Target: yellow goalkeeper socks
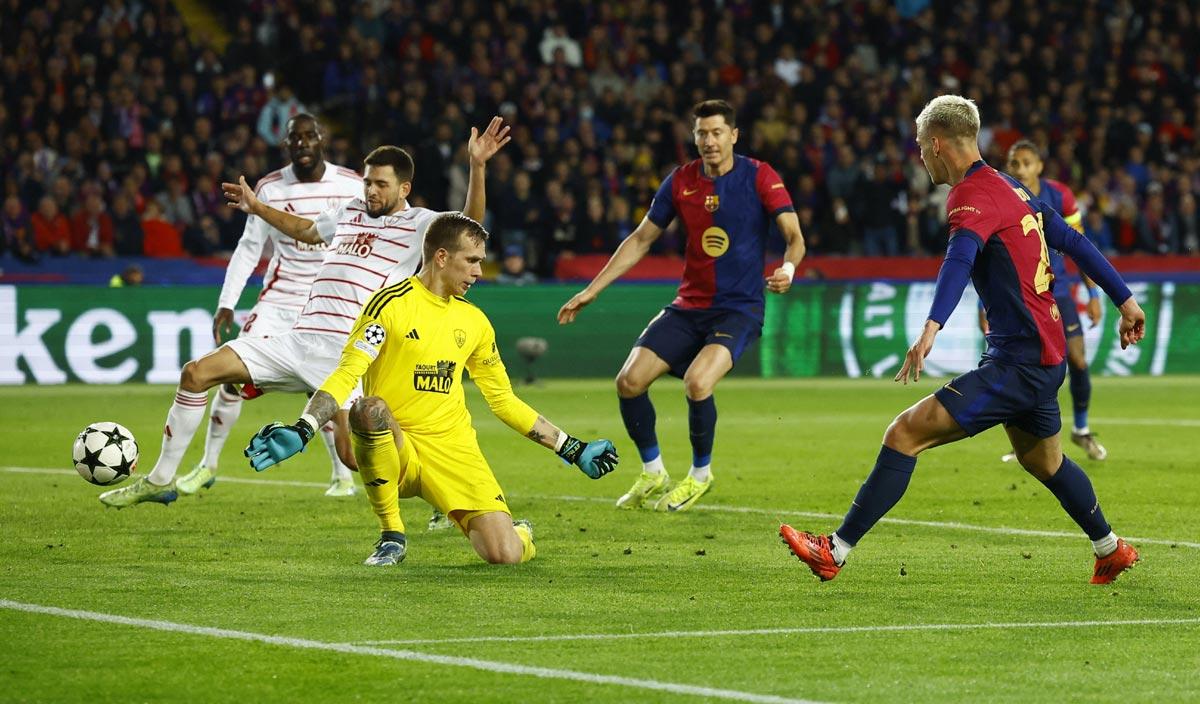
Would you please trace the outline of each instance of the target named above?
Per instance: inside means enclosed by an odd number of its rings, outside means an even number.
[[[528,526],[520,524],[515,524],[514,530],[520,539],[523,547],[520,562],[522,563],[527,562],[536,556],[536,548],[533,542],[531,531]]]
[[[352,432],[351,437],[353,450],[368,498],[379,520],[382,531],[404,533],[404,528],[398,505],[398,486],[401,468],[398,453],[391,430],[371,432]]]

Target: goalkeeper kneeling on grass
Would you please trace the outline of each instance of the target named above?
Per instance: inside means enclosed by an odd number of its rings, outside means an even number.
[[[470,540],[478,555],[489,563],[519,563],[533,558],[536,551],[529,521],[513,520],[501,489],[478,446],[461,383],[463,367],[467,369],[492,410],[505,423],[596,479],[616,468],[617,453],[609,440],[584,442],[560,430],[515,396],[496,345],[494,330],[484,313],[462,297],[480,276],[488,232],[474,220],[457,213],[442,214],[430,224],[423,244],[424,267],[419,274],[377,291],[364,306],[346,344],[339,365],[320,387],[294,425],[270,424],[255,434],[245,452],[258,472],[302,451],[306,444],[362,382],[363,395],[350,410],[351,439],[362,482],[381,526],[381,536],[365,565],[394,565],[406,557],[406,539],[397,499],[418,495],[448,516]]]

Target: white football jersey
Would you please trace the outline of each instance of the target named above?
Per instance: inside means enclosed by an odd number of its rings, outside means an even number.
[[[393,214],[374,218],[368,215],[365,201],[356,197],[337,210],[321,214],[316,220],[317,231],[329,244],[324,263],[313,282],[307,302],[292,330],[300,332],[345,336],[349,334],[367,298],[378,289],[405,279],[415,274],[421,262],[424,236],[429,225],[440,212],[406,205],[404,209]]]
[[[327,247],[300,242],[277,230],[256,216],[249,216],[243,234],[228,265],[218,304],[220,308],[235,308],[248,278],[257,266],[267,242],[272,244],[272,253],[264,276],[263,289],[258,299],[261,303],[299,311],[304,306],[310,287],[325,258]],[[302,182],[297,179],[291,165],[271,173],[261,179],[256,186],[256,197],[265,204],[310,220],[328,210],[336,208],[363,194],[362,177],[350,169],[326,162],[323,178],[317,182]]]

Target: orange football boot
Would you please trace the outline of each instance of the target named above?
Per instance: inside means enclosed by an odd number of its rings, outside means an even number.
[[[816,535],[796,530],[789,525],[783,523],[779,530],[779,534],[783,541],[794,555],[808,566],[813,573],[823,581],[831,580],[837,575],[842,567],[835,562],[832,552],[832,545],[829,537],[822,535]]]
[[[1137,551],[1122,539],[1118,538],[1116,550],[1104,557],[1097,557],[1094,568],[1091,584],[1110,584],[1123,572],[1131,567],[1140,559]]]

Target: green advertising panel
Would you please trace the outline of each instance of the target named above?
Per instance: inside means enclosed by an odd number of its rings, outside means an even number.
[[[0,286],[0,384],[117,383],[132,381],[176,384],[182,364],[212,350],[211,323],[217,287],[132,288]],[[785,296],[768,295],[763,339],[741,359],[734,373],[753,376],[893,376],[927,314],[933,293],[933,283],[900,284],[876,282],[860,284],[832,283],[796,286]],[[570,326],[557,325],[556,311],[580,287],[565,285],[522,287],[482,286],[469,297],[490,316],[512,377],[614,377],[645,324],[676,295],[674,285],[630,285],[612,286]],[[1113,375],[1200,373],[1200,284],[1134,283],[1132,287],[1149,316],[1145,341],[1122,351],[1115,331],[1116,311],[1109,305],[1097,327],[1084,323],[1089,362],[1096,373]],[[927,361],[929,374],[952,375],[974,368],[983,349],[974,291],[968,289]],[[546,340],[546,353],[531,363],[519,356],[517,341],[525,336]],[[248,314],[258,291],[248,290],[240,303],[239,318]]]

